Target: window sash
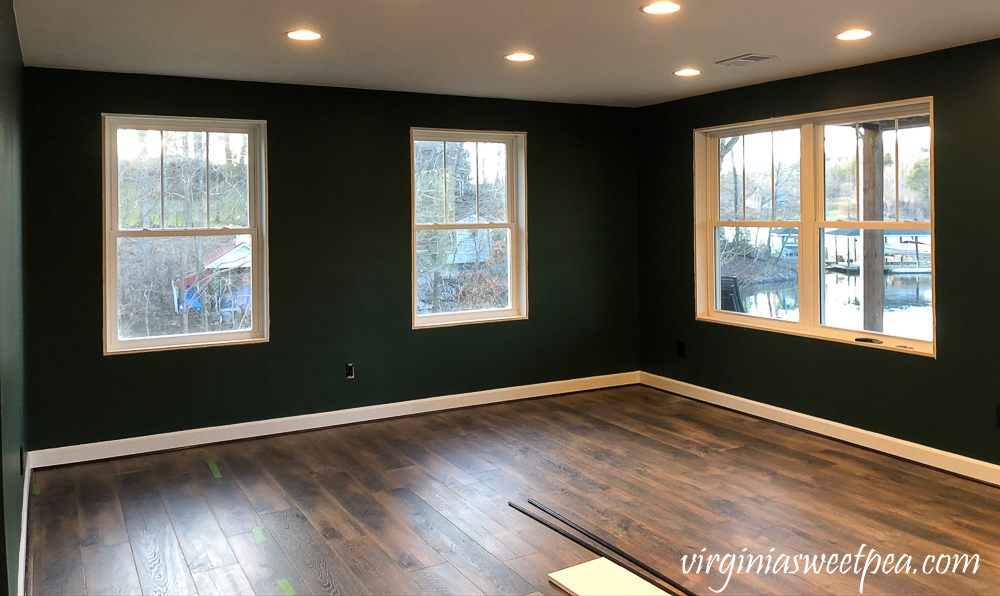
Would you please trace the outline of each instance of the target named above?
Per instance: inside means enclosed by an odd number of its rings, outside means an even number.
[[[106,208],[111,211],[109,219],[114,229],[119,232],[185,230],[242,230],[260,227],[257,221],[259,205],[255,199],[262,191],[258,186],[263,179],[261,175],[265,152],[263,140],[264,121],[234,121],[222,119],[182,119],[165,117],[105,115],[105,137],[104,141],[105,167],[108,172],[106,183]],[[242,133],[248,135],[248,186],[249,198],[247,226],[226,226],[219,228],[209,227],[211,194],[210,176],[206,174],[206,227],[166,228],[163,210],[164,194],[163,165],[163,154],[161,148],[161,177],[160,181],[161,215],[160,228],[145,228],[141,230],[125,230],[120,228],[118,193],[117,131],[123,129],[155,130],[161,132],[201,132]],[[206,154],[209,150],[209,134],[206,138]],[[206,159],[206,168],[210,167]]]
[[[819,245],[821,228],[899,230],[930,230],[933,243],[934,209],[934,125],[932,98],[920,99],[855,109],[783,118],[718,128],[696,130],[694,135],[695,157],[695,219],[696,319],[858,344],[857,337],[872,337],[883,341],[881,348],[934,356],[936,348],[936,328],[932,341],[893,336],[880,332],[850,330],[821,323],[822,305],[822,251]],[[931,115],[931,222],[825,220],[825,198],[823,126],[906,117],[920,115]],[[777,227],[798,228],[798,267],[799,321],[786,321],[717,309],[719,290],[715,236],[717,227]],[[721,219],[719,207],[719,138],[788,129],[793,126],[799,126],[801,133],[800,176],[800,220],[769,220]],[[932,315],[936,321],[936,251],[932,249]]]
[[[517,204],[519,192],[518,178],[513,176],[518,170],[518,158],[519,133],[481,132],[450,130],[434,130],[414,129],[412,133],[411,148],[411,180],[415,185],[415,161],[414,148],[416,142],[468,143],[501,143],[505,145],[507,177],[506,184],[506,222],[491,222],[471,224],[457,224],[459,222],[415,223],[415,198],[412,206],[414,225],[417,229],[430,229],[423,226],[436,226],[440,229],[449,229],[445,226],[455,225],[459,228],[473,229],[477,226],[497,227],[497,224],[516,224],[519,211]],[[479,213],[479,192],[477,188],[477,221]],[[444,202],[447,206],[447,196]]]
[[[183,118],[103,114],[104,128],[103,146],[105,183],[104,204],[105,217],[104,252],[104,355],[268,341],[268,320],[266,194],[266,122],[259,120],[237,120],[202,118]],[[130,237],[142,238],[210,236],[215,235],[251,235],[251,287],[252,295],[251,310],[252,324],[249,330],[201,332],[132,339],[120,339],[118,325],[118,239]],[[210,209],[210,177],[206,176],[206,227],[121,229],[119,218],[117,132],[121,129],[136,129],[161,131],[241,133],[248,135],[248,185],[247,226],[208,227]],[[161,151],[161,204],[163,200],[162,155]],[[161,227],[165,221],[161,210]],[[206,153],[210,145],[206,141]]]

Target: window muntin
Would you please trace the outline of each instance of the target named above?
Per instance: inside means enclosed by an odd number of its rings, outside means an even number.
[[[934,331],[932,225],[932,135],[930,99],[696,131],[696,266],[697,318],[850,342],[860,337],[878,340],[882,347],[934,354]]]
[[[264,122],[105,115],[105,353],[113,353],[260,341],[267,338],[265,189],[264,166],[265,128]]]
[[[412,133],[413,189],[413,307],[414,327],[432,326],[516,318],[527,316],[524,181],[524,135],[519,133],[494,133],[414,129]]]

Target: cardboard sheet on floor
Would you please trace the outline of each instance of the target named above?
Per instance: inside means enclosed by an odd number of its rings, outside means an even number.
[[[601,557],[566,569],[549,574],[550,582],[573,596],[657,596],[669,594],[630,571],[605,558]]]

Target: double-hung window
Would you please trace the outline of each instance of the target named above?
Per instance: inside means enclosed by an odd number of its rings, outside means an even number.
[[[933,138],[931,99],[923,99],[695,131],[696,315],[698,319],[933,355],[935,324],[933,294]]]
[[[265,122],[255,121],[104,115],[105,229],[105,354],[260,341],[267,340]]]
[[[525,185],[525,134],[509,133],[412,129],[412,255],[412,307],[414,328],[525,318],[527,313]]]

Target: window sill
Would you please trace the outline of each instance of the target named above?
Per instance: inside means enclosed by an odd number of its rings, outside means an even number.
[[[228,346],[263,343],[267,343],[270,339],[266,337],[242,337],[223,339],[199,339],[182,343],[151,345],[131,345],[127,342],[118,341],[113,347],[105,347],[104,354],[107,356],[176,350],[222,346]]]
[[[710,315],[697,315],[695,320],[700,321],[774,332],[879,349],[936,358],[936,342],[906,338],[878,333],[854,331],[823,326],[810,326],[799,322],[765,319],[749,315],[716,311]],[[857,341],[858,338],[866,338],[880,341],[880,343]]]
[[[436,328],[472,324],[477,324],[506,321],[525,320],[529,317],[525,314],[511,310],[502,311],[477,311],[468,313],[435,315],[417,315],[413,324],[413,329]]]

